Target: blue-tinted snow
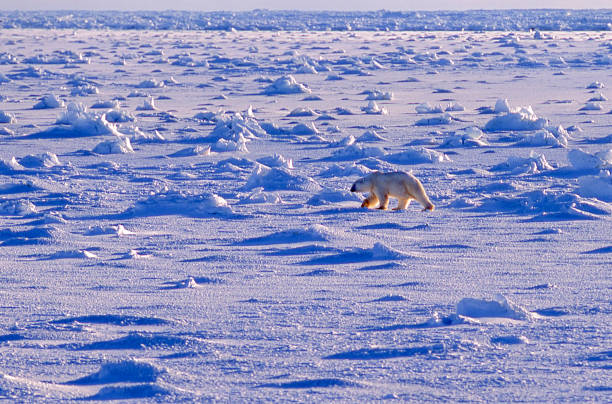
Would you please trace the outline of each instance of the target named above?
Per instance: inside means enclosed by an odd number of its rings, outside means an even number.
[[[376,11],[356,12],[278,11],[261,9],[252,11],[237,12],[149,11],[122,12],[118,11],[0,11],[0,28],[11,28],[112,29],[143,30],[250,30],[291,31],[297,30],[334,31],[383,31],[387,30],[396,31],[506,31],[535,29],[545,31],[558,31],[611,30],[612,9],[585,10],[542,9],[536,10],[480,10],[458,11]]]
[[[249,13],[0,12],[0,26],[17,25],[0,31],[0,334],[0,396],[8,401],[129,400],[165,402],[298,402],[605,401],[610,389],[610,226],[612,215],[612,105],[609,100],[612,33],[606,30],[611,11],[544,11],[313,13],[257,11]],[[412,171],[422,182],[437,210],[425,213],[414,203],[401,212],[359,208],[365,194],[349,192],[352,183],[373,171]]]

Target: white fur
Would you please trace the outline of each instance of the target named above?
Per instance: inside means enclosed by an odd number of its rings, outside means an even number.
[[[351,192],[369,192],[370,194],[362,203],[361,207],[372,208],[378,206],[378,209],[387,210],[390,196],[398,199],[398,205],[395,210],[405,209],[409,204],[412,199],[417,200],[424,208],[424,210],[433,210],[434,206],[429,199],[421,182],[410,173],[402,172],[394,172],[384,173],[376,171],[356,181],[351,188]]]

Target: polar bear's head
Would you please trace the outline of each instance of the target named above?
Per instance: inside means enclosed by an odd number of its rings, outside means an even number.
[[[371,189],[371,182],[369,176],[360,179],[355,182],[352,186],[350,191],[353,192],[369,192]]]

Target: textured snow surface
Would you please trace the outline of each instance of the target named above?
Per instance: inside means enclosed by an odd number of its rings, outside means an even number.
[[[0,398],[13,402],[66,402],[70,400],[160,402],[609,402],[611,352],[612,174],[611,54],[610,11],[526,11],[443,13],[306,13],[261,11],[245,13],[111,13],[67,12],[0,13],[0,87]],[[400,211],[359,208],[365,194],[349,192],[354,181],[374,171],[413,171],[437,209],[424,213],[417,202]],[[397,30],[427,26],[429,32]]]
[[[145,11],[131,12],[103,11],[42,11],[28,12],[0,11],[0,28],[14,28],[117,29],[140,30],[150,29],[159,30],[270,30],[275,31],[318,30],[352,31],[371,30],[458,31],[462,30],[481,31],[536,30],[532,36],[538,40],[545,40],[551,37],[538,31],[552,30],[558,31],[611,30],[611,9],[591,10],[565,10],[561,9],[517,10],[423,11],[367,11],[363,12],[279,11],[259,9],[254,11],[236,12]],[[83,60],[77,55],[64,55],[51,59],[40,58],[37,54],[35,59],[59,63],[69,60]],[[182,57],[182,64],[194,64],[193,59]]]

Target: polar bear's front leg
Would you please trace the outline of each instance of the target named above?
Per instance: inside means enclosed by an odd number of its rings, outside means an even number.
[[[361,205],[362,209],[363,207],[367,208],[371,208],[379,204],[379,200],[375,194],[373,193],[371,193],[363,202]]]

